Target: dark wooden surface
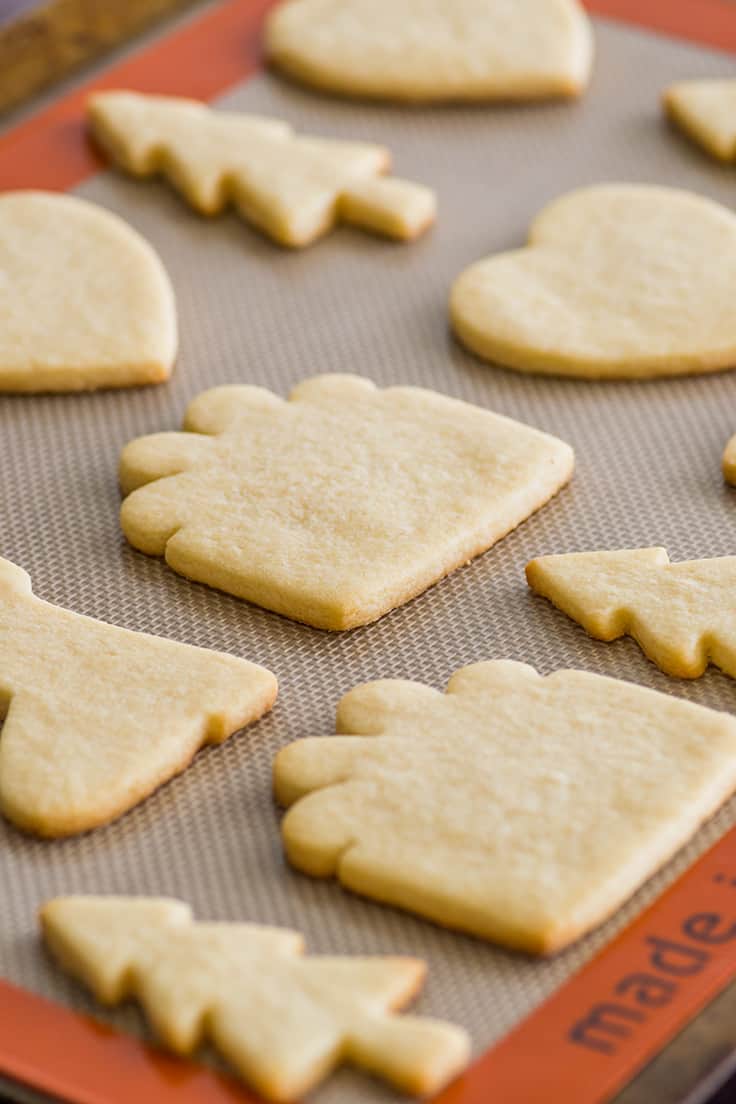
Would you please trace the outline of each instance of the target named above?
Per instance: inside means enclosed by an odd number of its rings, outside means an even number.
[[[96,57],[162,17],[192,4],[195,0],[44,0],[0,0],[0,111],[7,109],[60,78],[84,62]]]

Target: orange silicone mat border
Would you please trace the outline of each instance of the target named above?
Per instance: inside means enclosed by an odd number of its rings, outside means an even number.
[[[86,138],[84,123],[85,103],[90,92],[110,88],[125,88],[153,94],[173,94],[208,100],[252,74],[260,64],[260,30],[265,11],[275,0],[227,0],[148,47],[110,67],[76,90],[56,101],[0,138],[0,191],[22,188],[37,188],[61,191],[69,189],[102,169],[104,163]]]
[[[735,827],[618,937],[478,1061],[437,1100],[436,1104],[486,1104],[491,1098],[507,1104],[547,1104],[552,1098],[570,1104],[603,1104],[736,975],[736,831]],[[0,138],[0,190],[25,187],[66,190],[98,171],[103,165],[84,136],[84,100],[93,89],[123,87],[209,99],[248,77],[260,64],[259,33],[262,17],[273,0],[226,0],[152,46],[115,65]],[[197,1064],[171,1057],[137,1039],[0,980],[0,1074],[78,1104],[253,1104],[257,1099],[232,1080]],[[736,53],[736,5],[726,0],[586,0],[592,13]],[[651,965],[656,954],[669,971]]]
[[[221,3],[152,46],[115,65],[0,138],[0,191],[31,187],[65,191],[101,169],[102,164],[84,133],[84,104],[90,91],[120,86],[150,93],[169,93],[209,99],[250,75],[260,64],[259,34],[263,15],[275,0],[225,0]],[[733,0],[583,0],[589,12],[595,14],[736,53],[736,12]]]
[[[590,13],[663,33],[672,37],[681,38],[727,52],[736,52],[736,7],[732,0],[583,0],[584,5]]]
[[[736,831],[734,827],[616,938],[434,1100],[434,1104],[558,1104],[603,1104],[732,980],[736,972]],[[0,1074],[75,1104],[256,1104],[258,1099],[230,1079],[199,1064],[175,1058],[129,1035],[0,980]]]

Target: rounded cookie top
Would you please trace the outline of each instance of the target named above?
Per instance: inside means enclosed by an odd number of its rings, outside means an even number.
[[[266,47],[271,61],[291,77],[325,90],[343,94],[404,101],[432,101],[521,99],[578,95],[587,84],[592,58],[592,41],[589,24],[577,0],[288,0],[274,11],[267,22]]]
[[[176,353],[177,331],[174,295],[167,274],[152,247],[119,217],[80,198],[39,191],[6,192],[0,199],[0,391],[65,391],[158,382],[169,377]]]
[[[711,200],[683,190],[641,185],[607,184],[577,190],[552,201],[532,223],[526,247],[488,257],[466,268],[456,279],[450,297],[451,324],[462,343],[480,357],[522,371],[590,378],[639,378],[715,371],[736,365],[736,317],[732,308],[736,277],[736,215]]]

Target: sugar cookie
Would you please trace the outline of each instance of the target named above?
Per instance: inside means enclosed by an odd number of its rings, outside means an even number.
[[[456,671],[444,694],[417,683],[394,680],[372,682],[351,690],[338,705],[337,736],[301,739],[277,755],[274,768],[276,799],[291,808],[281,824],[285,848],[292,865],[313,876],[336,876],[345,887],[433,919],[444,925],[534,953],[554,952],[602,921],[660,866],[736,788],[736,718],[641,687],[579,671],[559,671],[544,678],[526,664],[493,660]]]
[[[573,451],[561,441],[480,408],[420,388],[398,387],[381,390],[357,376],[327,375],[301,382],[286,402],[265,389],[246,386],[219,387],[204,393],[188,406],[183,433],[161,433],[132,442],[123,452],[119,473],[125,495],[120,519],[125,536],[139,551],[164,557],[175,571],[316,627],[339,630],[370,622],[418,594],[452,570],[479,555],[545,503],[571,477]]]
[[[736,161],[736,80],[716,80],[695,80],[676,83],[666,90],[663,100],[665,110],[671,119],[693,140],[714,157],[723,161]]]
[[[141,177],[161,172],[195,209],[206,215],[216,214],[231,202],[245,220],[284,246],[305,247],[341,221],[396,239],[411,239],[422,233],[435,219],[436,198],[429,188],[382,175],[390,169],[390,153],[383,147],[362,143],[296,136],[286,122],[257,116],[214,111],[198,101],[125,92],[102,92],[90,98],[89,117],[95,138],[122,169]]]
[[[587,83],[592,62],[592,37],[588,21],[578,0],[288,0],[273,11],[266,23],[266,51],[273,64],[301,82],[330,92],[401,101],[523,100],[543,97],[579,95]]]
[[[150,245],[116,215],[76,197],[36,191],[19,191],[0,194],[0,390],[25,392],[66,391],[156,383],[169,378],[176,353],[177,333],[174,297],[166,272]]]
[[[63,836],[83,831],[115,819],[185,767],[203,744],[219,743],[269,710],[276,696],[276,680],[269,671],[235,657],[112,626],[48,604],[33,595],[29,575],[9,561],[0,559],[0,716],[6,717],[0,736],[0,810],[19,827],[43,836]]]
[[[731,484],[736,485],[736,434],[728,440],[722,458],[722,469],[725,480]]]
[[[611,641],[627,634],[634,638],[648,657],[667,674],[688,679],[702,675],[710,661],[736,678],[736,613],[731,597],[736,581],[736,556],[671,563],[666,549],[657,547],[631,550],[588,552],[538,557],[527,565],[526,574],[531,589],[547,598],[597,639]]]
[[[732,309],[736,282],[736,215],[715,202],[684,191],[640,185],[601,185],[564,195],[546,207],[533,223],[526,248],[486,258],[465,270],[453,284],[450,306],[452,324],[460,341],[481,357],[521,371],[595,378],[631,378],[708,372],[736,365],[736,315]]]
[[[435,1093],[467,1064],[469,1047],[465,1031],[440,1020],[390,1014],[410,1001],[422,984],[427,969],[420,959],[401,957],[304,957],[302,936],[292,930],[241,923],[193,923],[190,907],[173,899],[97,897],[73,897],[52,899],[40,912],[45,941],[63,968],[88,987],[101,1002],[112,1006],[133,995],[140,1001],[154,1029],[170,1049],[188,1055],[207,1037],[248,1083],[270,1101],[299,1099],[341,1062],[352,1062],[412,1093]]]

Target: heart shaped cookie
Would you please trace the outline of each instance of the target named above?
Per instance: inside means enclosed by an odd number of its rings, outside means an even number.
[[[305,83],[332,92],[401,101],[517,100],[579,94],[587,84],[592,58],[592,40],[588,21],[577,0],[288,0],[274,11],[267,22],[266,49],[271,61],[289,75]]]
[[[450,303],[452,325],[461,342],[481,357],[523,371],[592,378],[633,378],[708,372],[736,365],[736,215],[712,201],[681,190],[622,184],[597,186],[572,192],[551,203],[533,222],[526,248],[489,257],[467,268],[454,282]]]
[[[68,391],[159,382],[169,378],[176,352],[177,338],[174,295],[165,270],[150,245],[118,217],[86,201],[71,196],[35,191],[18,191],[0,195],[0,391]]]

